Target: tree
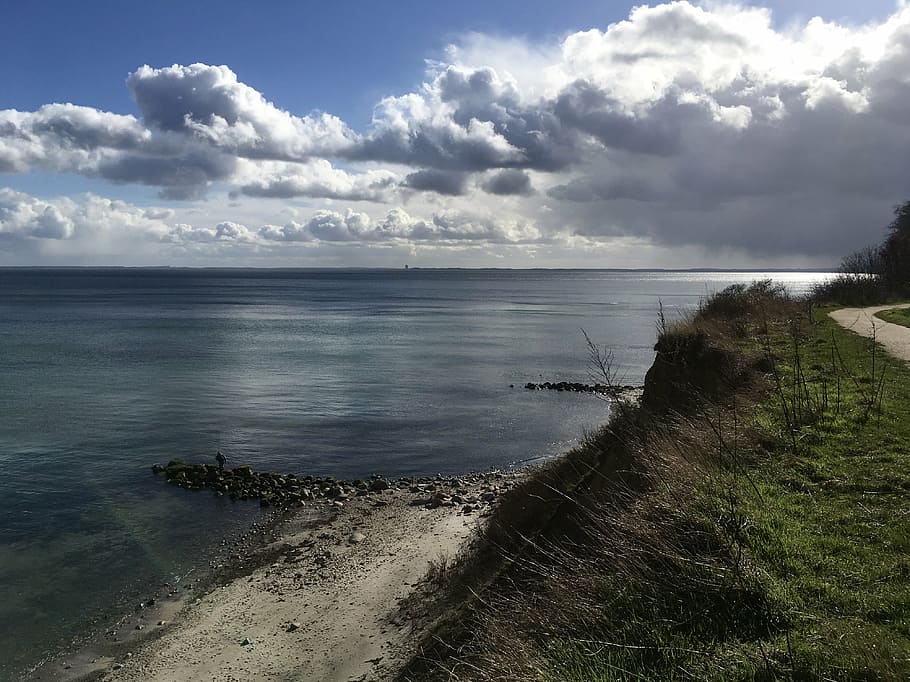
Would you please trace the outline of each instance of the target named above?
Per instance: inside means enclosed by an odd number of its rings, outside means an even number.
[[[843,274],[858,278],[859,277],[878,276],[882,275],[883,267],[881,252],[881,247],[868,246],[843,258],[841,262],[840,271]]]
[[[910,200],[895,207],[894,212],[895,219],[888,226],[890,233],[883,243],[879,250],[882,263],[882,275],[889,290],[898,294],[904,294],[910,291]]]

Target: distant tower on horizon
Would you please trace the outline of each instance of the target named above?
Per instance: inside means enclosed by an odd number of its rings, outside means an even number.
[[[404,267],[405,270],[408,270],[409,268],[408,264],[405,264]]]

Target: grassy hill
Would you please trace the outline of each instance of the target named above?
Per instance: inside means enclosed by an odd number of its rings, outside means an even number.
[[[401,680],[716,680],[910,680],[910,370],[868,341],[838,327],[822,309],[790,299],[768,282],[725,290],[704,303],[693,319],[662,327],[641,406],[616,408],[611,422],[566,457],[541,470],[503,504],[473,554],[435,574],[439,592],[431,608],[447,614]]]

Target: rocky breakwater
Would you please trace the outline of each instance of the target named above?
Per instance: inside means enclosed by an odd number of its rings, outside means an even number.
[[[346,501],[354,497],[373,496],[380,498],[385,494],[406,494],[413,497],[411,504],[429,508],[458,506],[466,514],[481,511],[495,502],[501,494],[514,486],[522,476],[523,472],[492,471],[461,476],[409,477],[393,479],[375,475],[366,480],[357,479],[349,482],[331,477],[302,476],[255,471],[247,465],[222,469],[210,464],[188,464],[179,459],[173,459],[166,465],[155,464],[152,468],[153,473],[163,476],[168,483],[189,490],[211,489],[218,496],[226,496],[236,500],[258,499],[261,505],[282,508],[300,507],[310,503],[343,508]]]
[[[524,387],[529,390],[553,390],[563,392],[594,393],[614,397],[621,397],[641,390],[638,386],[626,385],[588,384],[583,383],[562,381],[558,382],[551,382],[538,383],[528,382]]]

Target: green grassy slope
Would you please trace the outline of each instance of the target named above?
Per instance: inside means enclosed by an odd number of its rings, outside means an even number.
[[[529,540],[523,550],[510,555],[499,578],[477,587],[474,604],[459,614],[459,642],[429,648],[401,679],[492,680],[895,680],[910,679],[910,369],[867,341],[839,327],[822,311],[780,299],[775,292],[760,288],[714,297],[693,320],[665,331],[659,344],[670,380],[674,371],[702,387],[717,385],[716,368],[723,365],[728,387],[700,403],[694,394],[675,412],[655,418],[633,413],[588,440],[588,453],[608,445],[614,451],[600,459],[614,461],[618,440],[624,452],[622,465],[608,474],[594,468],[587,483],[566,496],[572,523],[563,518],[557,530]]]
[[[901,308],[903,309],[888,310],[882,311],[875,316],[879,317],[885,321],[905,326],[910,327],[910,308]]]

